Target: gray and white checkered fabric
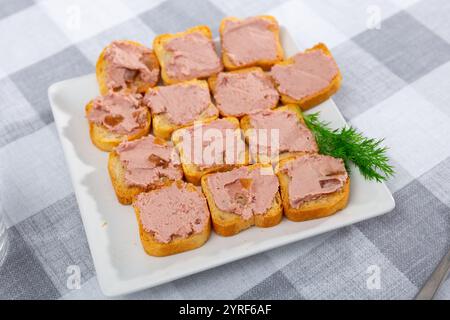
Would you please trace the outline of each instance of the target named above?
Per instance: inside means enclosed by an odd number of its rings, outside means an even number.
[[[384,137],[398,174],[388,184],[396,199],[396,210],[383,216],[232,263],[123,298],[169,298],[182,299],[201,298],[258,299],[275,298],[324,299],[408,299],[414,296],[450,246],[450,2],[446,0],[278,1],[209,0],[127,1],[96,0],[64,1],[0,0],[0,207],[9,227],[10,249],[6,262],[0,270],[0,299],[55,299],[102,298],[67,169],[47,98],[47,86],[57,81],[93,72],[96,59],[101,49],[111,40],[123,38],[150,43],[155,34],[178,31],[197,24],[208,24],[216,35],[220,20],[227,15],[248,16],[259,14],[273,14],[293,35],[299,46],[305,48],[323,40],[331,48],[344,76],[343,87],[333,98],[347,120],[369,136]],[[79,265],[82,277],[81,289],[68,290],[66,269],[70,265]],[[381,287],[368,289],[367,281],[371,264],[380,267]],[[439,298],[450,299],[450,279],[439,293]],[[376,24],[378,15],[382,18],[381,24]]]

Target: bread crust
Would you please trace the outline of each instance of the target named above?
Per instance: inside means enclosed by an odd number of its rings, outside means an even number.
[[[277,54],[275,60],[259,60],[249,63],[242,65],[236,65],[230,60],[228,52],[224,49],[223,42],[223,36],[225,28],[225,23],[228,21],[238,21],[243,20],[236,17],[226,17],[222,20],[219,28],[219,32],[221,40],[222,50],[222,61],[224,66],[226,70],[230,71],[245,68],[257,66],[265,70],[269,70],[271,66],[278,62],[281,62],[284,58],[284,51],[281,45],[279,33],[279,26],[278,22],[275,17],[268,15],[261,15],[257,16],[254,16],[271,22],[275,22],[275,24],[270,26],[269,30],[273,32],[275,36],[276,44],[276,48]]]
[[[169,141],[173,132],[178,129],[185,127],[192,126],[196,122],[209,122],[214,120],[218,118],[219,114],[212,116],[207,116],[207,112],[212,109],[217,110],[214,104],[211,102],[208,107],[196,120],[183,125],[178,125],[170,122],[166,114],[152,114],[152,121],[153,135]],[[194,80],[187,81],[180,83],[183,85],[189,85],[194,84],[208,89],[208,85],[207,81],[194,79]],[[152,89],[157,91],[159,88],[158,86]]]
[[[205,25],[199,25],[190,28],[182,32],[171,34],[162,34],[155,37],[153,43],[153,48],[158,60],[161,67],[161,76],[164,84],[169,85],[185,81],[183,80],[178,80],[170,77],[167,73],[167,62],[170,58],[170,54],[164,49],[165,42],[166,43],[172,39],[180,37],[197,32],[201,33],[207,37],[212,40],[212,35],[211,31],[209,27]]]
[[[233,213],[220,210],[216,205],[212,194],[207,183],[207,178],[212,174],[207,174],[201,177],[201,184],[203,192],[207,199],[211,214],[213,228],[216,233],[222,236],[231,236],[251,227],[254,226],[265,228],[274,226],[280,223],[283,215],[282,204],[280,195],[278,190],[273,200],[272,205],[264,214],[253,215],[250,219],[246,220],[239,215]],[[271,165],[256,164],[248,166],[253,170],[259,169],[263,167],[271,168]]]
[[[267,157],[263,157],[257,154],[251,154],[252,160],[261,163],[270,163],[275,164],[283,159],[289,158],[305,154],[305,152],[284,152],[279,155],[278,159],[270,159]],[[306,126],[301,110],[299,106],[295,104],[289,104],[272,109],[274,111],[287,111],[287,110],[295,112],[297,116],[299,121]],[[250,131],[248,130],[253,129],[250,120],[250,116],[247,115],[240,119],[240,125],[247,143],[248,145],[250,142]]]
[[[215,172],[226,171],[245,165],[249,164],[249,154],[247,145],[245,143],[245,150],[244,163],[240,164],[221,164],[202,169],[200,169],[198,165],[191,163],[186,163],[183,156],[184,152],[181,145],[181,138],[183,135],[183,130],[187,129],[187,127],[176,130],[172,135],[172,141],[179,152],[183,170],[186,181],[187,181],[195,185],[201,185],[201,177],[206,174]],[[239,123],[239,119],[232,117],[226,117],[225,119],[230,122],[237,125],[236,130],[240,130]],[[201,123],[206,124],[213,120],[204,121]]]
[[[159,181],[152,184],[145,188],[136,186],[128,186],[125,181],[125,169],[121,162],[118,154],[114,151],[109,154],[108,163],[108,170],[115,193],[119,202],[124,205],[128,205],[132,203],[134,197],[143,192],[147,192],[161,187],[167,184],[167,183],[171,181],[164,177]],[[180,173],[182,173],[182,170],[180,166]]]
[[[104,48],[100,54],[96,64],[96,76],[99,87],[100,95],[106,95],[109,91],[107,84],[107,73],[106,75],[107,64],[108,64],[104,57],[106,50],[110,45]],[[159,79],[159,74],[158,78],[155,82],[149,83],[138,80],[134,81],[137,87],[136,93],[144,93],[151,87],[155,86]],[[158,73],[159,73],[160,66],[157,58],[153,50],[149,56],[149,60],[150,64],[149,66],[151,70],[158,69]],[[123,40],[126,42],[138,46],[144,46],[140,43],[135,41],[127,40]],[[132,93],[132,90],[126,90],[124,91]]]
[[[151,116],[150,111],[146,107],[147,116],[147,120],[145,126],[140,130],[136,133],[131,135],[125,135],[113,133],[108,130],[105,126],[96,124],[88,120],[89,126],[89,131],[91,140],[94,145],[99,149],[106,152],[110,152],[122,142],[135,140],[142,137],[146,135],[150,132],[151,124]],[[90,113],[93,107],[93,101],[91,101],[86,105],[85,110],[86,116]]]
[[[333,193],[321,196],[319,199],[309,201],[296,208],[291,207],[289,196],[289,185],[290,179],[286,174],[279,170],[285,163],[293,160],[297,157],[290,157],[280,161],[276,169],[277,175],[280,183],[281,197],[285,215],[287,219],[297,222],[321,218],[335,214],[338,211],[346,207],[347,205],[350,193],[350,178],[348,177],[343,187],[339,190]]]
[[[338,91],[341,85],[342,80],[342,76],[340,71],[338,67],[338,73],[332,80],[329,85],[329,86],[318,92],[310,96],[305,97],[299,100],[293,98],[280,92],[280,99],[283,104],[298,104],[303,111],[307,110],[325,101]],[[305,52],[309,52],[317,50],[321,51],[328,56],[334,59],[330,51],[326,45],[322,43],[318,43],[313,47],[309,49],[305,50]],[[294,60],[291,56],[290,58],[274,65],[289,65],[294,63]],[[274,82],[276,87],[278,90],[278,86],[274,80]]]
[[[140,239],[145,252],[150,256],[163,257],[195,249],[206,243],[210,236],[211,230],[211,219],[209,214],[208,216],[208,220],[203,230],[199,233],[193,234],[185,238],[178,237],[167,243],[158,242],[152,234],[144,230],[140,217],[140,212],[137,206],[133,206],[138,224]],[[199,192],[194,185],[188,185],[188,189],[193,192]],[[169,182],[166,186],[170,186]]]

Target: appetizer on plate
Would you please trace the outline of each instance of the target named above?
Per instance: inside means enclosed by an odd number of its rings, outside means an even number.
[[[304,111],[323,102],[332,96],[340,87],[342,77],[337,65],[329,50],[322,42],[302,53],[298,53],[292,57],[273,66],[270,73],[281,96],[281,101],[285,104],[293,103],[298,104]]]
[[[224,68],[216,52],[209,27],[205,26],[197,26],[187,29],[186,31],[173,34],[163,34],[155,37],[153,44],[154,49],[161,66],[161,75],[165,84],[170,84],[195,79],[203,79],[219,72]]]
[[[94,145],[103,151],[111,151],[123,141],[129,141],[137,139],[149,133],[151,125],[151,116],[148,108],[142,105],[142,96],[138,94],[133,94],[117,93],[111,92],[104,96],[100,96],[89,102],[85,108],[86,114],[89,124],[89,130],[91,139]]]
[[[318,153],[318,147],[313,134],[305,124],[301,110],[297,105],[290,104],[270,110],[266,110],[243,117],[240,122],[243,131],[247,142],[249,146],[249,151],[253,161],[264,163],[275,163],[281,159],[301,153]]]
[[[149,87],[155,86],[159,79],[159,74],[160,70],[158,61],[153,51],[137,42],[128,40],[122,40],[118,41],[114,41],[102,50],[96,65],[96,72],[100,93],[104,95],[111,91],[115,92],[120,91],[135,93],[145,93]]]
[[[239,166],[248,164],[248,153],[239,125],[239,120],[232,117],[217,119],[207,123],[200,123],[193,126],[176,130],[172,135],[172,140],[179,151],[184,174],[187,181],[196,185],[200,185],[200,179],[204,174],[214,172],[228,170]]]
[[[284,159],[280,161],[277,167],[277,174],[279,179],[281,191],[281,196],[285,215],[289,220],[296,221],[301,221],[320,218],[331,215],[342,209],[347,205],[350,189],[350,179],[345,167],[343,160],[329,156],[316,154],[292,157]]]
[[[284,214],[290,221],[302,221],[329,216],[346,207],[350,191],[350,179],[347,170],[349,162],[353,162],[365,178],[380,181],[386,180],[393,172],[380,140],[368,139],[349,126],[334,131],[318,119],[318,113],[305,114],[301,112],[326,100],[339,89],[342,77],[336,62],[326,46],[320,43],[285,60],[277,20],[271,16],[257,16],[244,19],[226,17],[220,24],[221,60],[215,49],[210,28],[200,25],[178,33],[157,35],[152,43],[154,51],[134,41],[114,41],[103,50],[97,62],[96,73],[101,95],[87,104],[86,111],[92,141],[100,150],[109,151],[108,170],[118,201],[123,204],[133,204],[139,226],[140,238],[146,253],[153,256],[167,256],[200,247],[209,239],[212,225],[216,233],[223,236],[232,236],[253,226],[265,228],[279,224]],[[157,85],[160,71],[163,84]]]
[[[211,101],[208,83],[204,80],[192,80],[186,82],[165,86],[159,86],[149,89],[144,98],[144,103],[150,108],[153,118],[153,134],[164,139],[170,139],[172,132],[177,129],[188,126],[193,125],[195,121],[210,121],[216,119],[219,113],[217,109]]]
[[[227,70],[233,70],[245,67],[259,66],[265,69],[269,69],[274,64],[284,59],[284,52],[279,39],[279,26],[277,20],[271,16],[266,15],[264,16],[257,16],[244,19],[240,19],[233,17],[224,18],[221,23],[219,31],[221,40],[223,64]]]
[[[213,227],[216,233],[223,236],[229,236],[234,235],[254,225],[261,227],[271,227],[276,225],[281,221],[283,213],[279,191],[279,185],[277,177],[274,173],[271,165],[254,164],[256,165],[244,166],[225,172],[220,172],[204,175],[201,180],[202,189],[207,199],[211,213]]]
[[[276,107],[279,99],[279,95],[270,77],[260,67],[254,67],[228,72],[222,72],[215,76],[210,77],[208,81],[216,102],[216,104],[222,116],[228,116],[241,117],[245,115],[259,111]]]
[[[138,140],[123,142],[109,154],[108,169],[115,192],[120,203],[125,204],[131,204],[133,197],[142,192],[157,188],[165,184],[169,181],[181,180],[183,177],[183,172],[179,161],[179,157],[174,147],[168,141],[149,135]]]
[[[180,181],[176,181],[160,188],[146,193],[142,193],[135,197],[133,204],[139,226],[140,239],[146,253],[152,256],[166,256],[194,249],[203,245],[209,238],[211,229],[210,222],[210,213],[204,196],[200,190],[194,185]]]

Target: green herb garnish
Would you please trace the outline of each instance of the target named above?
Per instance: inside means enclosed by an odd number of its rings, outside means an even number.
[[[389,160],[386,154],[387,147],[380,146],[384,139],[377,140],[365,137],[354,128],[352,126],[334,130],[329,127],[329,123],[323,122],[319,120],[319,112],[307,115],[304,115],[305,122],[314,135],[318,145],[320,153],[343,159],[349,172],[349,162],[355,163],[362,175],[368,180],[375,180],[379,182],[386,180],[394,174],[394,168],[389,164]]]

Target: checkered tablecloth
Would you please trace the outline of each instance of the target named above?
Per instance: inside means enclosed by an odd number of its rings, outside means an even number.
[[[348,121],[369,136],[386,138],[397,174],[388,184],[396,202],[396,210],[383,216],[232,263],[123,298],[230,298],[260,299],[269,298],[342,299],[357,298],[408,299],[414,296],[450,246],[450,0],[393,0],[301,1],[183,0],[153,1],[147,0],[125,1],[98,0],[66,1],[0,0],[0,208],[9,228],[10,249],[5,263],[0,269],[0,299],[104,298],[99,288],[81,220],[47,97],[47,87],[54,82],[92,72],[100,50],[113,39],[131,39],[150,44],[155,34],[179,31],[198,24],[209,24],[216,36],[220,20],[227,15],[243,16],[271,14],[287,27],[300,47],[306,48],[322,40],[331,48],[344,77],[342,88],[333,98]],[[73,264],[81,269],[81,286],[78,290],[67,284]],[[450,280],[446,281],[438,297],[450,299]],[[379,282],[373,280],[373,275],[379,275]]]

